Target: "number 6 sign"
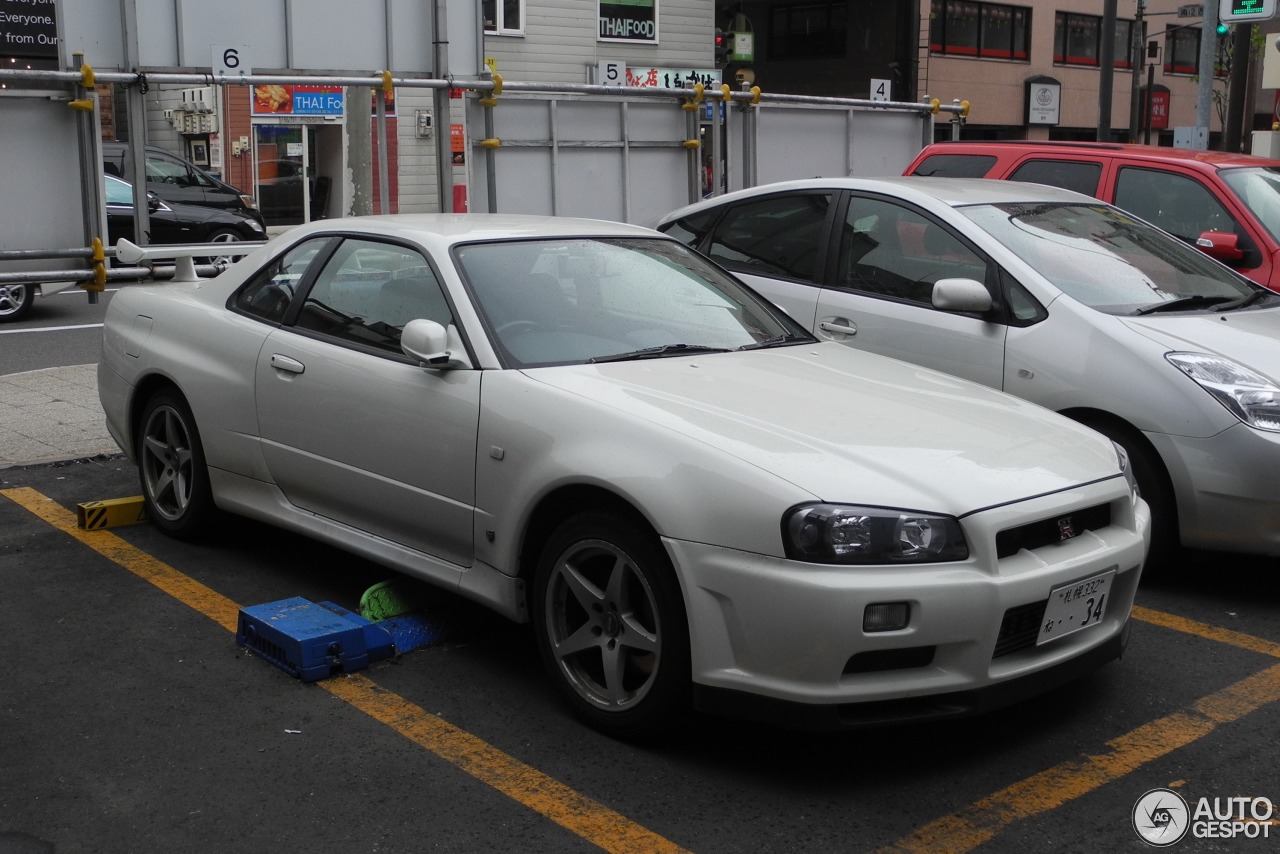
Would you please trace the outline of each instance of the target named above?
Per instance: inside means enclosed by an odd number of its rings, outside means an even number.
[[[249,47],[241,45],[228,46],[224,45],[213,45],[211,67],[213,75],[224,79],[229,76],[247,76],[252,74],[252,69],[249,57]]]

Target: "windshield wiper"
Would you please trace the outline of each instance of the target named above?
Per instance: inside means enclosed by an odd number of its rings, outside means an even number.
[[[695,353],[730,352],[725,348],[680,343],[664,345],[604,356],[592,357],[586,361],[591,364],[631,360],[635,360],[685,355]]]
[[[1186,310],[1205,307],[1233,301],[1235,298],[1224,296],[1207,296],[1199,294],[1146,306],[1135,310],[1133,315],[1145,315],[1155,313]]]
[[[1235,310],[1247,307],[1255,304],[1270,296],[1275,295],[1272,291],[1259,287],[1258,289],[1241,298],[1220,305],[1214,308],[1214,312],[1222,312]]]
[[[808,338],[788,333],[767,338],[751,343],[740,346],[736,349],[741,351],[770,348],[808,341]]]

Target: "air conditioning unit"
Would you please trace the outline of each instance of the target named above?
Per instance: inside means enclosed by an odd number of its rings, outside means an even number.
[[[213,86],[185,89],[181,90],[182,108],[188,111],[198,113],[210,113],[214,111],[215,97]]]

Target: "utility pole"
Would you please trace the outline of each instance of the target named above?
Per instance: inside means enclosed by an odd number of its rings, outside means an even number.
[[[1104,0],[1100,57],[1099,97],[1096,141],[1110,141],[1111,133],[1112,103],[1114,80],[1114,48],[1116,24],[1117,0]]]
[[[1242,23],[1232,27],[1232,48],[1227,117],[1223,140],[1223,150],[1235,153],[1242,151],[1244,113],[1248,90],[1248,75],[1251,62],[1251,38],[1252,24]]]
[[[1136,0],[1135,20],[1133,24],[1131,49],[1132,65],[1131,98],[1130,105],[1129,142],[1136,142],[1142,127],[1141,112],[1141,76],[1144,63],[1145,29],[1144,16],[1145,0]]]
[[[1203,137],[1195,139],[1194,148],[1207,149],[1211,126],[1212,100],[1218,39],[1217,27],[1219,19],[1218,4],[1210,1],[1203,3],[1203,16],[1200,35],[1200,45],[1198,67],[1198,84],[1196,110],[1196,127],[1203,130]]]

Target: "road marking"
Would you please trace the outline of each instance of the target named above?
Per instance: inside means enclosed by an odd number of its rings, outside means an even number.
[[[315,684],[486,784],[604,850],[618,854],[682,854],[684,849],[449,723],[376,684],[359,673]],[[234,633],[237,627],[239,605],[108,532],[79,530],[76,515],[34,489],[24,487],[0,490],[2,495],[51,525]]]
[[[1135,606],[1131,614],[1141,621],[1222,643],[1274,657],[1280,659],[1280,644],[1263,639],[1178,616],[1141,607]]]
[[[0,330],[0,334],[15,334],[56,331],[64,331],[84,329],[101,328],[104,323],[91,323],[93,324],[71,325],[48,327],[37,327],[13,329],[4,329]]]
[[[1231,723],[1280,699],[1280,663],[1197,700],[1191,706],[1144,725],[1106,743],[1111,751],[1056,765],[921,827],[881,852],[929,852],[933,854],[964,854],[990,841],[1013,823],[1056,809],[1212,733],[1219,725]],[[1132,616],[1144,622],[1280,658],[1280,644],[1170,614],[1135,606]]]

